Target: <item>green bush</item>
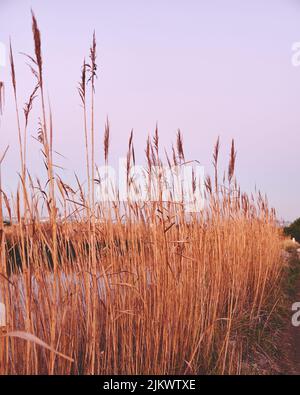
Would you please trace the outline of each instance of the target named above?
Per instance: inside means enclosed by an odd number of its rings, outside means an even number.
[[[290,226],[284,228],[284,230],[285,234],[290,236],[296,240],[298,242],[300,242],[300,218],[299,218],[293,222]]]

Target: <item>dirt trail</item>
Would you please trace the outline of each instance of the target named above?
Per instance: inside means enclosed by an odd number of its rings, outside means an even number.
[[[292,314],[294,313],[291,308],[293,303],[300,302],[300,279],[299,277],[296,283],[296,287],[291,298],[290,313],[288,316],[289,320],[287,324],[285,336],[283,340],[282,346],[284,350],[285,357],[285,361],[283,363],[283,369],[282,373],[287,374],[300,375],[300,326],[293,326],[292,321]],[[298,250],[298,263],[300,266],[300,254]]]
[[[292,322],[289,322],[288,339],[289,347],[287,356],[289,361],[289,369],[288,373],[296,375],[300,375],[300,326],[296,327],[292,325]],[[299,286],[297,292],[295,296],[295,301],[300,302],[300,283],[299,281]]]

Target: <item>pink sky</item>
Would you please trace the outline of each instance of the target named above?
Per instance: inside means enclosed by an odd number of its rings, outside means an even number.
[[[235,138],[237,150],[237,175],[242,188],[252,192],[256,186],[268,194],[270,202],[277,210],[279,217],[290,220],[300,216],[300,154],[300,67],[291,66],[292,44],[300,40],[300,2],[296,0],[253,0],[248,2],[239,0],[156,0],[152,1],[122,0],[53,1],[0,0],[0,41],[7,46],[11,35],[15,52],[20,106],[26,101],[33,87],[33,80],[22,56],[18,52],[33,53],[31,31],[30,8],[34,9],[41,29],[46,82],[54,114],[55,148],[68,159],[57,158],[58,164],[66,168],[63,176],[71,181],[75,170],[84,179],[84,157],[82,120],[79,98],[76,89],[83,57],[87,56],[93,30],[97,30],[99,77],[97,83],[97,163],[104,161],[101,146],[106,115],[111,123],[111,152],[112,162],[125,155],[129,132],[133,128],[138,159],[142,162],[146,137],[153,131],[158,121],[162,145],[169,148],[179,127],[183,132],[187,158],[199,160],[210,172],[213,146],[219,134],[221,141],[221,166],[225,166],[228,159],[231,138]],[[3,167],[3,182],[6,190],[15,191],[18,180],[17,130],[11,89],[9,67],[0,67],[0,79],[6,83],[6,103],[0,127],[0,154],[9,143],[10,147]],[[34,176],[43,172],[38,143],[30,139],[29,156],[29,169]],[[37,108],[30,124],[30,134],[36,136],[38,127]]]

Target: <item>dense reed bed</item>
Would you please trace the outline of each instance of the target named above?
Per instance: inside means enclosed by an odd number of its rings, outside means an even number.
[[[147,142],[145,174],[150,199],[121,201],[116,190],[114,199],[101,202],[95,198],[95,188],[102,184],[95,165],[94,97],[97,67],[96,62],[96,39],[94,34],[88,62],[83,62],[79,91],[83,109],[83,131],[85,146],[87,183],[84,187],[79,180],[75,186],[68,185],[56,174],[53,158],[51,110],[46,112],[40,32],[34,14],[32,20],[35,55],[28,58],[36,85],[24,109],[24,118],[19,115],[17,80],[12,47],[9,52],[20,147],[20,182],[16,197],[9,199],[0,184],[0,223],[1,245],[0,297],[7,307],[7,324],[0,342],[0,374],[154,374],[245,373],[247,365],[248,351],[257,340],[257,333],[267,328],[281,296],[280,283],[282,277],[281,236],[276,224],[275,214],[262,196],[248,196],[240,191],[234,176],[236,152],[232,143],[228,173],[220,179],[218,172],[219,141],[215,147],[213,158],[214,178],[206,177],[204,190],[205,206],[200,212],[187,213],[183,202],[175,201],[172,187],[167,200],[163,196],[164,168],[160,150],[158,129]],[[41,118],[38,136],[41,145],[48,181],[45,188],[28,173],[26,164],[27,148],[27,126],[34,101],[40,104]],[[165,160],[169,169],[186,165],[181,132],[178,132],[176,144]],[[127,189],[132,187],[131,169],[135,162],[133,137],[131,133],[127,156]],[[108,122],[105,127],[103,162],[108,165],[110,131]],[[18,222],[6,228],[3,223],[3,215],[16,216]],[[155,178],[156,199],[151,199],[153,168],[160,174]],[[46,206],[48,219],[46,223],[41,220],[41,205]],[[195,192],[200,180],[193,176],[191,188]],[[49,345],[49,350],[28,334],[32,335]],[[4,151],[1,161],[6,160]]]

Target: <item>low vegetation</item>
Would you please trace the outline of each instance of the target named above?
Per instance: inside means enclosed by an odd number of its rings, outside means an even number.
[[[298,242],[300,243],[300,218],[299,218],[296,220],[288,226],[284,228],[284,233],[288,236],[292,237],[293,238]]]

